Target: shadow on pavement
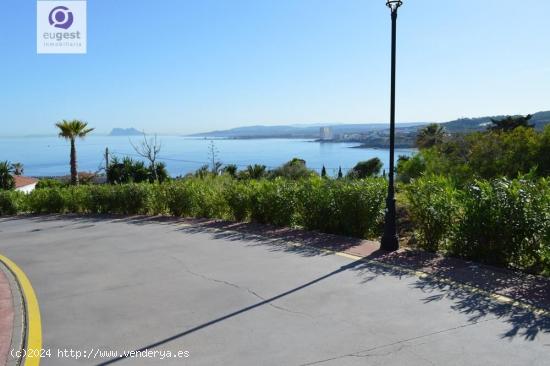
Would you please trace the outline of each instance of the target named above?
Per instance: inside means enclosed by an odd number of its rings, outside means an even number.
[[[434,275],[436,279],[428,277],[417,279],[412,287],[427,294],[425,302],[439,301],[444,299],[451,300],[453,310],[469,315],[468,320],[473,323],[488,317],[496,317],[511,325],[511,329],[501,336],[506,339],[520,336],[528,340],[533,340],[539,332],[550,333],[550,317],[536,314],[530,310],[509,304],[497,302],[480,293],[470,291],[458,284],[465,284],[493,293],[497,293],[539,308],[550,309],[550,280],[541,277],[483,265],[454,258],[448,258],[436,254],[416,251],[404,251],[389,253],[377,249],[363,259],[370,260],[355,262],[352,270],[357,271],[363,282],[371,281],[380,276],[412,277],[410,271],[420,271]],[[253,224],[202,221],[177,229],[187,233],[210,233],[213,239],[250,241],[251,245],[268,246],[270,251],[281,251],[294,253],[305,256],[329,255],[319,249],[329,249],[335,251],[344,251],[364,243],[373,244],[363,240],[293,229],[282,229]],[[456,281],[456,285],[438,281],[437,278],[447,278]]]
[[[446,300],[450,300],[452,304],[450,309],[468,315],[468,322],[476,323],[489,318],[498,318],[512,327],[500,337],[509,339],[519,336],[532,342],[539,333],[550,333],[550,317],[543,315],[539,315],[530,310],[507,303],[496,302],[482,293],[470,291],[459,284],[443,282],[433,278],[428,277],[424,278],[417,278],[411,286],[412,289],[419,290],[427,295],[423,299],[424,303]],[[379,276],[414,277],[407,270],[389,269],[385,266],[379,265],[374,262],[365,262],[353,268],[366,281],[372,280]]]
[[[236,316],[259,307],[265,305],[306,288],[326,279],[342,272],[353,268],[363,262],[361,261],[355,261],[339,268],[327,274],[317,278],[285,292],[230,313],[204,323],[182,332],[148,345],[144,346],[139,349],[135,350],[136,353],[146,351],[183,337],[210,326]],[[123,355],[123,356],[100,363],[98,366],[109,365],[129,357]]]

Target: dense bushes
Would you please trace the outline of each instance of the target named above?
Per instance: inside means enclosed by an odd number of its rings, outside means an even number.
[[[440,248],[444,248],[449,239],[449,235],[457,221],[458,210],[457,195],[458,193],[447,178],[434,176],[417,180],[407,187],[407,196],[409,204],[409,210],[411,217],[415,224],[416,237],[421,246],[425,249],[432,251],[436,251]]]
[[[303,208],[301,220],[304,227],[311,229],[318,229],[324,232],[342,234],[360,237],[371,237],[378,234],[384,207],[386,184],[383,179],[369,178],[369,179],[352,181],[338,180],[310,179],[300,187],[300,203]]]
[[[345,180],[336,181],[315,177],[299,180],[290,180],[281,178],[254,180],[237,180],[227,176],[217,177],[208,176],[204,178],[191,178],[159,184],[135,183],[116,185],[99,185],[43,188],[26,195],[15,192],[3,192],[0,196],[0,214],[7,215],[21,212],[42,213],[147,214],[167,214],[185,217],[214,218],[251,221],[282,226],[302,226],[319,231],[364,237],[377,236],[382,218],[386,183],[382,178],[349,181]]]
[[[69,200],[67,198],[67,191],[60,188],[48,188],[44,189],[38,189],[34,191],[26,197],[27,207],[28,210],[33,213],[62,213],[66,211],[66,205]]]
[[[454,254],[474,259],[482,259],[487,262],[498,265],[509,265],[521,268],[532,268],[536,271],[542,269],[544,261],[550,260],[550,257],[544,258],[543,252],[550,250],[550,239],[548,235],[550,228],[550,188],[547,181],[543,180],[537,183],[531,181],[499,179],[491,182],[482,181],[476,182],[470,186],[462,201],[463,211],[463,218],[457,227],[457,231],[452,252]]]
[[[513,267],[550,275],[550,191],[548,177],[550,173],[550,124],[541,131],[529,124],[530,116],[516,116],[493,122],[486,131],[458,134],[449,134],[434,124],[422,129],[419,134],[419,152],[411,158],[400,157],[397,167],[398,180],[406,184],[407,207],[415,232],[414,237],[420,246],[431,251],[441,250],[453,255],[497,265]]]
[[[0,216],[28,212],[32,213],[157,214],[165,214],[184,217],[213,218],[258,222],[282,226],[298,226],[313,230],[359,237],[374,237],[380,234],[387,184],[383,178],[371,178],[359,180],[329,179],[316,176],[305,179],[291,180],[281,178],[253,180],[238,180],[227,175],[217,177],[189,178],[167,182],[163,184],[135,183],[116,185],[98,185],[42,188],[28,194],[12,191],[0,192]],[[492,264],[523,269],[533,272],[550,274],[550,181],[543,179],[537,181],[518,179],[475,180],[467,185],[457,185],[452,179],[439,176],[428,176],[413,180],[404,187],[406,206],[411,218],[419,246],[431,251],[442,251],[452,255]]]
[[[409,184],[412,179],[418,178],[422,176],[426,170],[426,162],[423,154],[416,154],[410,157],[408,156],[399,156],[396,169],[397,175],[397,181]]]
[[[353,179],[360,179],[369,177],[378,176],[382,169],[383,164],[381,160],[377,157],[368,160],[359,162],[348,172],[347,177]]]
[[[256,222],[263,223],[270,223],[281,226],[291,226],[297,223],[296,219],[299,210],[298,203],[298,186],[296,182],[280,178],[271,181],[265,180],[251,181],[250,212],[251,219]]]
[[[126,157],[120,160],[115,156],[110,163],[106,170],[107,181],[112,184],[119,183],[130,183],[153,182],[157,180],[162,183],[167,180],[169,176],[165,164],[161,162],[157,163],[153,166],[146,167],[145,163],[139,160],[135,160],[129,157]]]
[[[302,159],[297,158],[293,158],[293,159],[268,173],[271,178],[282,177],[295,180],[298,179],[306,178],[317,175],[316,172],[307,168],[306,161]]]
[[[409,207],[420,245],[430,250],[443,250],[453,255],[497,265],[526,269],[535,272],[546,272],[550,275],[550,184],[545,178],[536,182],[521,179],[511,180],[502,178],[489,181],[479,180],[475,181],[462,190],[456,190],[448,179],[437,177],[426,177],[414,181],[407,189]]]
[[[24,202],[25,195],[23,193],[15,191],[4,191],[0,190],[0,215],[13,215],[19,213],[17,212],[25,211]]]
[[[53,188],[57,187],[58,188],[69,185],[67,184],[62,182],[58,179],[40,179],[36,185],[36,189],[49,188]]]
[[[532,128],[520,127],[510,130],[493,130],[464,134],[447,135],[444,140],[428,148],[421,148],[414,158],[402,158],[398,165],[398,175],[400,180],[406,182],[423,174],[428,175],[442,175],[452,178],[455,182],[465,186],[474,179],[492,179],[501,177],[516,178],[522,174],[529,174],[534,177],[545,177],[550,175],[550,125],[547,125],[543,131],[538,131]]]

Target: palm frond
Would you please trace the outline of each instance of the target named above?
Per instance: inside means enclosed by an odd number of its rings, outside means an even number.
[[[77,137],[84,138],[88,134],[94,130],[94,128],[88,128],[88,123],[83,121],[77,120],[72,120],[70,121],[66,120],[62,120],[54,125],[59,129],[59,137],[67,139],[73,139]]]

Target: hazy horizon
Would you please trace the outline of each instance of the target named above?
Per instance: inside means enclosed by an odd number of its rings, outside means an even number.
[[[151,129],[141,129],[134,126],[111,126],[104,130],[95,129],[91,134],[98,135],[109,135],[112,130],[116,128],[125,129],[129,129],[134,128],[147,134],[158,134],[158,135],[191,137],[193,135],[204,133],[229,130],[246,127],[274,127],[278,126],[285,127],[304,127],[350,125],[379,125],[388,124],[389,129],[389,121],[384,122],[358,122],[354,123],[340,122],[319,122],[303,123],[273,124],[251,123],[247,125],[242,124],[220,129],[207,129],[188,133],[175,131],[171,132],[163,131],[155,131]],[[517,113],[500,114],[477,116],[461,116],[450,120],[442,121],[396,121],[397,125],[407,124],[438,123],[445,123],[461,119],[472,119],[505,115],[520,115]],[[58,136],[52,123],[52,131],[47,133],[40,133],[2,134],[0,131],[0,137],[45,137]],[[541,112],[547,112],[547,110],[540,110],[540,111],[524,113],[526,114],[533,114]],[[94,127],[91,122],[90,127]]]

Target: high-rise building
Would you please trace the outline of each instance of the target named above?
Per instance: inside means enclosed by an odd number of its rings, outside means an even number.
[[[333,133],[332,128],[328,127],[321,127],[320,130],[320,139],[324,140],[328,140],[333,139]]]

